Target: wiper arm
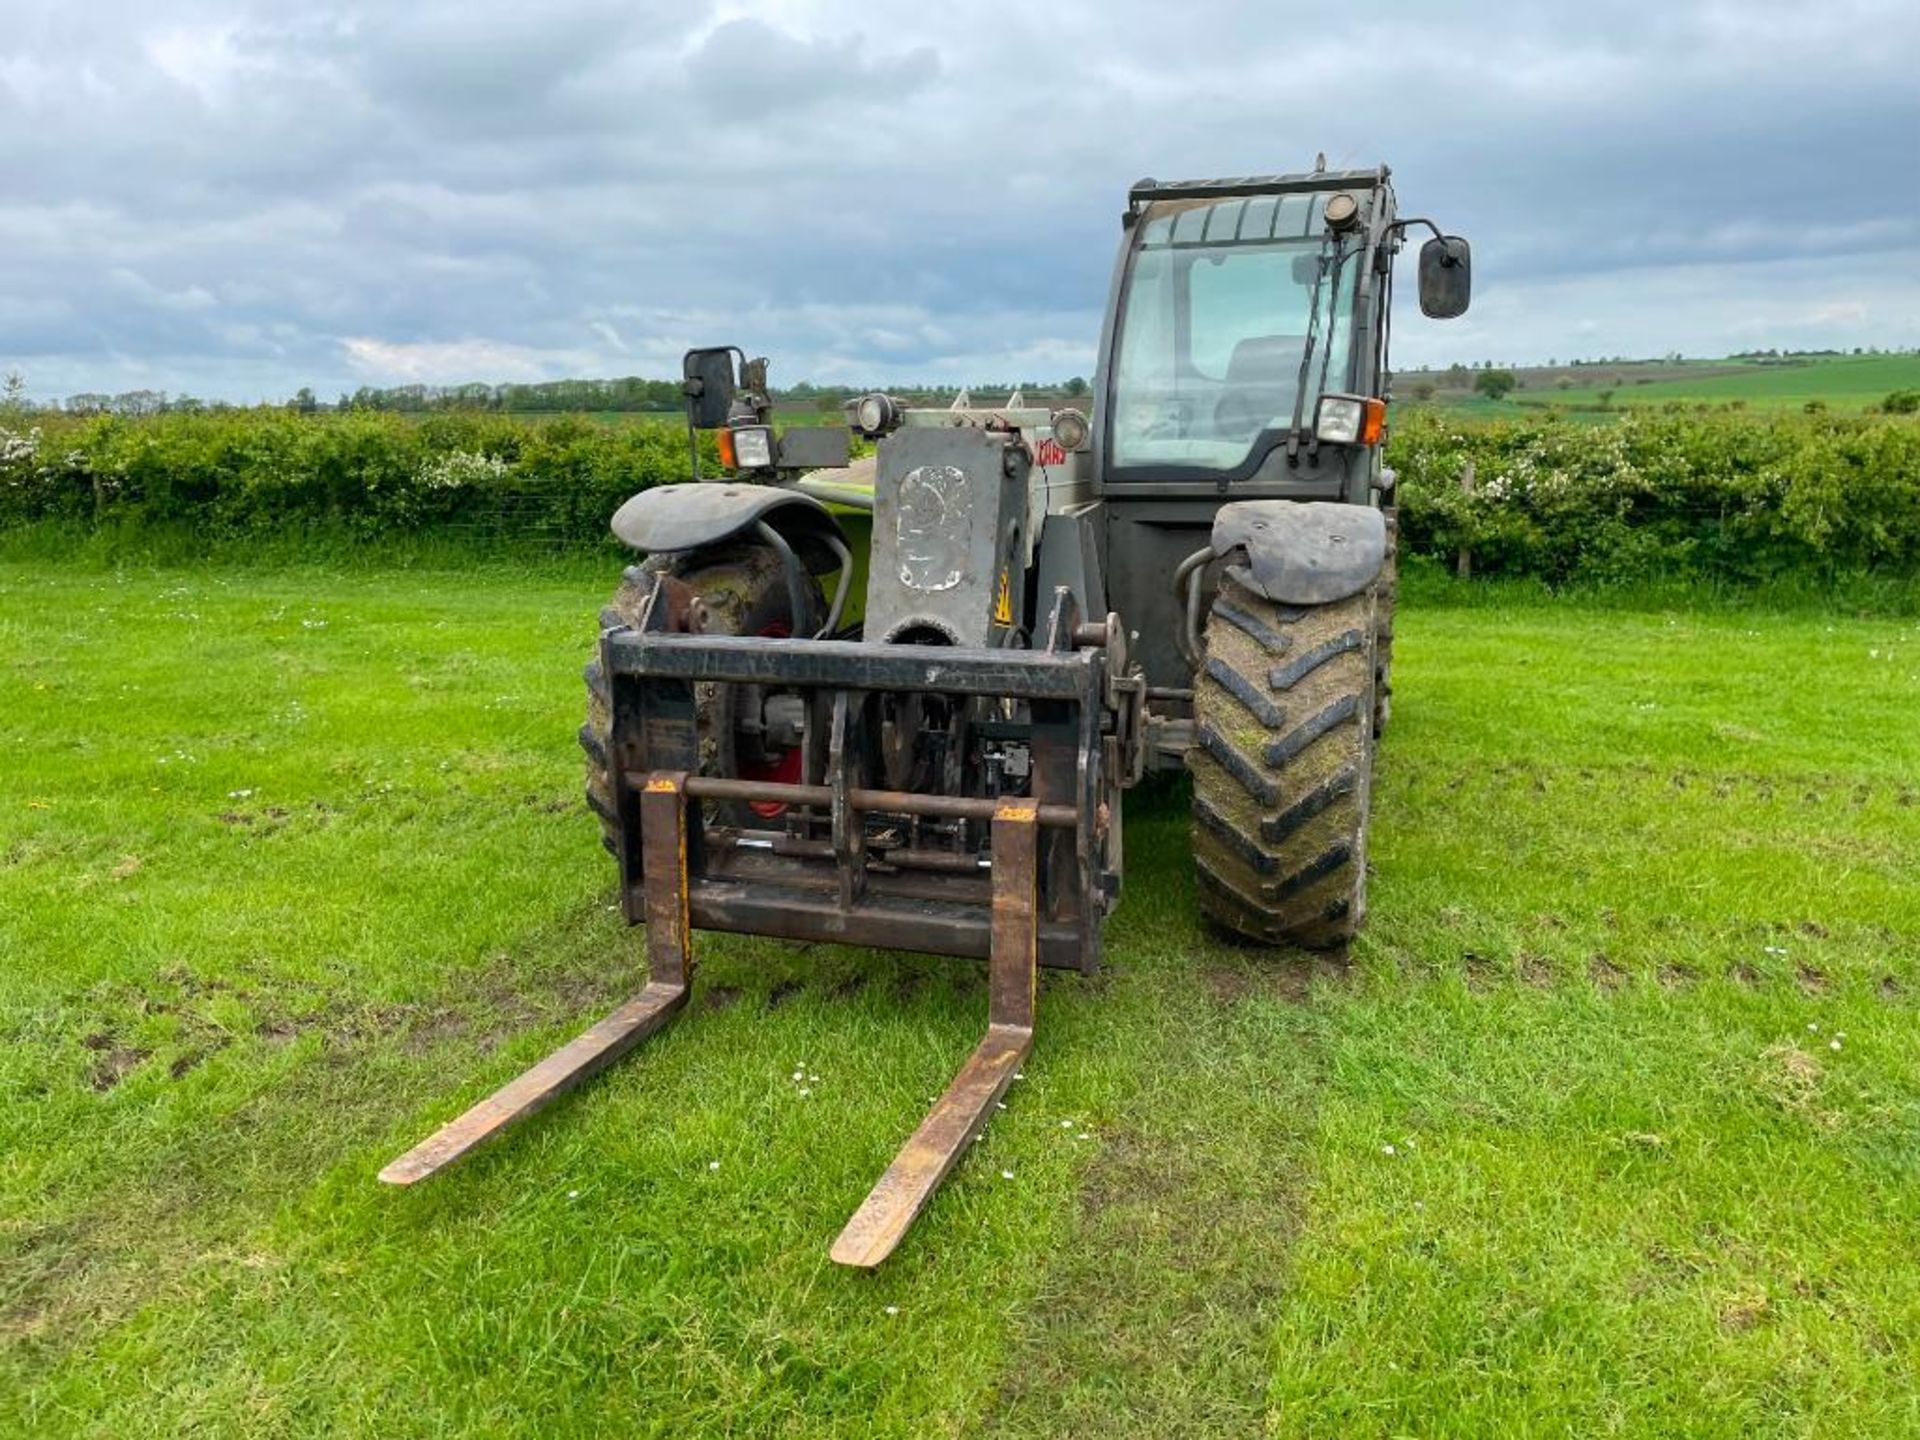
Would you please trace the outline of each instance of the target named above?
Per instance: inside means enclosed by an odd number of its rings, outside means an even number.
[[[1286,451],[1289,461],[1296,460],[1303,434],[1302,427],[1304,405],[1313,356],[1318,345],[1320,320],[1320,297],[1330,267],[1329,247],[1337,244],[1337,236],[1330,230],[1324,237],[1318,258],[1319,262],[1309,300],[1309,325],[1297,377],[1295,401],[1289,427]]]

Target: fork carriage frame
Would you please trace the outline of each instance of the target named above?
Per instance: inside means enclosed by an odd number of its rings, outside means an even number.
[[[918,693],[1017,700],[1029,711],[1031,800],[1040,813],[1038,949],[1040,964],[1092,972],[1099,967],[1102,920],[1117,894],[1117,866],[1107,862],[1120,822],[1114,762],[1122,757],[1110,709],[1109,626],[1081,624],[1070,594],[1056,596],[1047,649],[1026,651],[682,634],[666,628],[671,603],[650,603],[638,629],[609,631],[601,644],[613,700],[612,745],[623,910],[630,924],[643,921],[646,859],[636,804],[647,774],[689,771],[688,794],[706,800],[787,804],[784,825],[761,829],[709,825],[696,807],[688,816],[690,914],[692,927],[986,959],[991,952],[991,872],[986,832],[1000,797],[912,793],[869,786],[862,771],[872,747],[860,741],[869,696]],[[809,700],[801,785],[700,776],[696,685],[711,682],[799,689]]]
[[[403,1186],[427,1178],[609,1065],[678,1016],[691,996],[693,930],[732,931],[987,959],[989,1020],[984,1037],[837,1239],[830,1253],[836,1263],[871,1269],[890,1254],[985,1123],[1032,1045],[1037,966],[1097,969],[1103,916],[1118,895],[1119,784],[1137,772],[1139,681],[1128,676],[1116,622],[1082,624],[1069,591],[1056,593],[1045,650],[979,649],[685,634],[686,611],[662,584],[645,605],[638,628],[606,631],[600,648],[613,702],[611,738],[623,915],[647,928],[648,984],[628,1003],[387,1166],[379,1178]],[[871,696],[907,692],[1013,700],[1025,706],[1031,794],[998,796],[903,792],[865,785],[859,730]],[[808,703],[802,783],[777,783],[700,775],[697,685],[709,682],[800,689]],[[702,801],[779,803],[788,806],[781,829],[747,829],[707,823]]]

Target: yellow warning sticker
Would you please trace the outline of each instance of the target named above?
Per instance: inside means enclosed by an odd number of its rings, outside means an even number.
[[[997,624],[1011,626],[1013,622],[1013,615],[1009,572],[1008,568],[1003,567],[999,575],[996,599],[993,614],[993,622]]]

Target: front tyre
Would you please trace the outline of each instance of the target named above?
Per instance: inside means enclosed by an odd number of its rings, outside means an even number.
[[[1392,665],[1395,614],[1398,595],[1398,506],[1383,509],[1386,531],[1386,553],[1377,586],[1375,632],[1376,640],[1373,738],[1376,744],[1385,734],[1391,717]]]
[[[706,617],[703,634],[779,637],[812,634],[824,618],[826,607],[816,580],[808,576],[802,591],[810,613],[795,624],[782,560],[770,547],[750,546],[677,558],[666,572],[689,586],[703,603]],[[758,687],[701,682],[695,686],[701,774],[789,782],[800,779],[799,750],[770,751],[760,745],[751,728],[743,724],[745,708],[760,703]],[[618,824],[610,764],[611,693],[598,657],[583,671],[588,695],[587,717],[578,734],[586,760],[585,790],[587,803],[599,820],[604,848],[617,855]],[[600,613],[600,628],[637,627],[655,582],[655,572],[638,565],[628,568],[611,602]],[[755,802],[710,806],[708,818],[717,823],[749,824],[777,816],[782,807]]]
[[[1236,579],[1231,570],[1223,576],[1205,630],[1206,659],[1194,687],[1195,740],[1187,762],[1193,778],[1193,831],[1198,895],[1203,914],[1225,929],[1257,942],[1327,949],[1350,941],[1364,919],[1366,846],[1375,711],[1377,586],[1338,602],[1306,607],[1276,604]]]

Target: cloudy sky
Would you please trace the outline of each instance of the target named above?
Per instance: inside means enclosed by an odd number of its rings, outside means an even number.
[[[37,397],[146,386],[242,400],[373,384],[671,372],[688,343],[731,341],[775,358],[774,380],[1059,377],[1089,370],[1126,185],[1135,178],[1239,173],[1390,162],[1405,213],[1432,214],[1475,243],[1476,306],[1446,326],[1403,315],[1394,333],[1399,364],[1784,346],[1920,345],[1920,5],[1911,0],[1572,0],[1498,6],[1383,0],[1366,5],[1144,0],[892,5],[881,0],[575,0],[244,3],[240,0],[5,0],[0,38],[0,368],[19,368]]]

